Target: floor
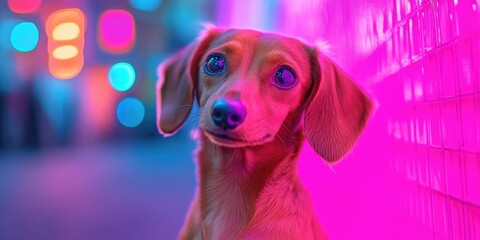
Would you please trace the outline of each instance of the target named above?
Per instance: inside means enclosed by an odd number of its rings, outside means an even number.
[[[44,239],[54,240],[99,239],[175,239],[194,193],[195,177],[192,156],[196,144],[184,134],[168,139],[161,139],[131,143],[118,143],[41,152],[19,153],[0,153],[0,240]]]

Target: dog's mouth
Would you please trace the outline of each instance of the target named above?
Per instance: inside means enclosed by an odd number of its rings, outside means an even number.
[[[208,133],[218,138],[223,139],[234,141],[240,142],[244,142],[244,140],[235,138],[232,137],[227,134],[218,133],[212,132],[207,130]]]
[[[259,139],[253,140],[249,140],[240,138],[232,137],[231,135],[224,133],[219,133],[207,130],[204,131],[206,132],[208,137],[214,142],[221,145],[241,145],[245,146],[252,145],[258,145],[267,141],[271,136],[270,134],[266,134],[266,135]]]

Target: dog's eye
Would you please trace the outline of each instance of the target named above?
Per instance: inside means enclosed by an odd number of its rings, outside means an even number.
[[[283,66],[276,71],[276,72],[273,80],[276,86],[282,89],[289,89],[293,87],[296,83],[297,82],[295,74],[290,68]]]
[[[223,55],[219,54],[213,54],[208,56],[204,66],[204,68],[207,74],[218,74],[222,72],[224,70],[225,66],[225,60]]]

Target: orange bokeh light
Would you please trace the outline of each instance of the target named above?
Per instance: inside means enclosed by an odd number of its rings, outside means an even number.
[[[55,77],[61,79],[69,79],[74,77],[79,74],[84,64],[84,52],[86,19],[84,14],[80,9],[72,8],[57,11],[51,14],[46,21],[46,31],[48,39],[49,67],[50,73]]]

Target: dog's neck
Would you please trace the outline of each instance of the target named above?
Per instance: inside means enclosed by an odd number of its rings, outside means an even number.
[[[228,229],[229,232],[214,232],[207,233],[214,238],[238,233],[250,223],[270,212],[267,208],[273,207],[278,209],[282,207],[282,199],[272,199],[271,193],[276,193],[272,196],[282,196],[284,191],[286,196],[296,189],[299,183],[296,167],[298,156],[304,138],[302,129],[298,129],[293,133],[286,134],[282,137],[278,136],[272,141],[260,146],[233,149],[219,146],[211,142],[205,135],[200,134],[201,144],[198,153],[198,160],[200,183],[197,199],[200,205],[202,222],[205,231],[218,231],[218,229]],[[220,223],[222,227],[218,228]]]

